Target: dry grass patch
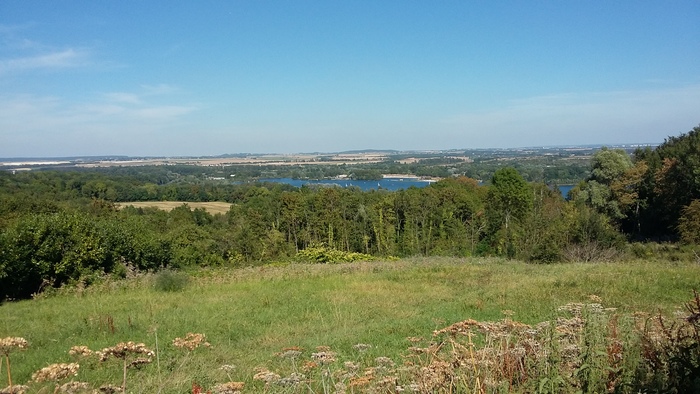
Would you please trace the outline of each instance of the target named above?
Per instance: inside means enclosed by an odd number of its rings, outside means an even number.
[[[224,202],[194,202],[172,201],[144,201],[140,202],[134,202],[122,203],[116,204],[121,208],[128,206],[132,206],[136,208],[155,208],[168,211],[186,204],[192,209],[202,208],[211,214],[225,214],[229,211],[232,204]]]

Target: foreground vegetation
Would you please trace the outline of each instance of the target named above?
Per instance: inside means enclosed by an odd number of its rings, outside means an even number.
[[[621,150],[600,149],[592,156],[589,174],[564,199],[555,187],[527,180],[515,165],[496,168],[486,185],[457,173],[427,187],[396,191],[226,183],[193,181],[187,177],[161,183],[145,181],[143,174],[113,176],[87,172],[0,173],[0,354],[9,385],[26,382],[29,392],[83,392],[105,385],[101,392],[207,392],[396,392],[687,392],[698,389],[700,370],[700,299],[692,291],[699,288],[700,200],[700,127],[668,140],[655,149],[636,150],[632,156]],[[219,213],[183,202],[218,202]],[[128,206],[137,199],[168,209]],[[686,303],[683,317],[673,314]]]
[[[189,393],[194,383],[208,390],[228,381],[245,383],[244,392],[333,392],[344,385],[348,392],[394,392],[396,386],[417,388],[422,392],[472,392],[477,383],[487,392],[575,392],[586,380],[591,384],[585,392],[600,392],[601,384],[613,384],[607,374],[607,352],[612,340],[620,341],[616,392],[665,391],[674,383],[654,375],[651,362],[642,351],[644,338],[656,324],[654,316],[661,312],[669,325],[682,323],[673,314],[693,297],[692,289],[700,287],[698,265],[691,262],[637,261],[609,264],[532,265],[503,259],[428,259],[328,265],[298,264],[229,270],[212,269],[191,271],[184,280],[181,274],[140,275],[129,280],[101,282],[88,288],[61,289],[57,294],[0,306],[0,337],[23,337],[30,343],[27,349],[10,353],[13,382],[28,385],[28,392],[52,392],[54,382],[32,382],[32,373],[53,363],[79,363],[78,374],[59,381],[56,386],[72,380],[86,382],[93,388],[108,384],[121,387],[123,377],[121,361],[68,355],[69,348],[81,345],[97,351],[129,340],[152,349],[151,362],[128,372],[127,391],[147,393]],[[515,321],[532,327],[531,346],[551,346],[544,360],[525,345],[524,327]],[[522,351],[527,351],[497,371],[492,364],[504,350]],[[187,333],[204,333],[211,348],[191,336],[192,349],[172,345],[175,338],[186,339]],[[698,362],[698,343],[685,355]],[[565,333],[557,316],[574,325]],[[436,336],[432,332],[470,319]],[[593,310],[596,304],[615,309]],[[565,304],[574,311],[556,311]],[[685,385],[693,380],[681,377]],[[366,376],[368,366],[374,373]]]

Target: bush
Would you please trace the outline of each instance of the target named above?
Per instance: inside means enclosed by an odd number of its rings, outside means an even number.
[[[373,260],[375,258],[368,254],[353,252],[347,252],[341,251],[322,245],[312,245],[307,248],[298,252],[296,256],[303,260],[321,263],[340,263],[344,262],[367,261]]]
[[[183,290],[189,283],[189,278],[187,274],[182,273],[170,270],[164,270],[157,273],[155,277],[154,287],[157,291],[168,292],[175,292]]]

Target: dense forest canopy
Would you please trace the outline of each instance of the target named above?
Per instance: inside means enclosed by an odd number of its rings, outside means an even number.
[[[565,200],[556,188],[543,182],[547,168],[525,164],[490,167],[486,184],[464,175],[448,175],[427,187],[390,192],[385,190],[363,191],[357,188],[311,187],[298,188],[281,184],[203,181],[201,168],[116,168],[106,170],[3,172],[0,176],[0,300],[28,297],[42,289],[72,283],[89,283],[105,274],[124,276],[130,271],[199,266],[240,266],[269,261],[300,259],[317,249],[358,255],[364,258],[423,255],[502,255],[534,262],[587,261],[611,257],[632,240],[661,240],[697,243],[700,225],[700,128],[669,139],[655,149],[639,149],[632,156],[623,150],[601,149],[594,154],[581,181]],[[220,201],[232,204],[228,213],[213,215],[203,209],[184,205],[170,211],[116,205],[132,201]],[[353,170],[358,179],[372,179],[383,173],[381,166]],[[391,171],[403,171],[386,164]]]

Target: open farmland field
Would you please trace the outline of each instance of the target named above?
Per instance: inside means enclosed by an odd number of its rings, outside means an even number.
[[[542,321],[557,321],[556,331],[548,335],[560,338],[578,338],[559,333],[559,315],[569,324],[577,320],[557,309],[566,304],[609,308],[594,317],[587,315],[579,329],[598,334],[612,331],[626,350],[640,345],[632,340],[635,322],[649,322],[657,312],[673,317],[700,286],[700,267],[693,263],[638,261],[604,264],[534,265],[499,259],[455,259],[429,258],[397,261],[330,265],[298,264],[237,269],[198,270],[188,273],[189,283],[164,292],[161,276],[141,276],[127,280],[101,283],[87,288],[65,289],[52,296],[0,305],[0,337],[22,336],[30,343],[27,349],[11,353],[13,381],[24,384],[30,380],[32,373],[52,363],[80,362],[77,379],[94,387],[122,384],[122,364],[120,360],[97,361],[94,355],[76,359],[67,353],[71,346],[84,345],[96,351],[126,341],[141,342],[156,353],[150,364],[128,371],[128,392],[151,393],[191,393],[193,381],[207,389],[231,380],[246,384],[242,392],[336,392],[329,387],[348,387],[347,392],[366,392],[386,379],[394,386],[419,388],[421,392],[471,392],[474,383],[463,379],[474,368],[450,369],[455,381],[439,390],[414,375],[427,371],[421,367],[460,365],[452,363],[436,364],[444,356],[429,343],[438,343],[432,332],[461,321],[501,323],[482,327],[526,327],[512,322],[519,321],[536,331],[554,327],[554,323],[535,326]],[[471,337],[460,335],[444,342],[450,357],[465,356]],[[191,350],[173,343],[176,338],[184,338],[187,333],[205,333],[210,348],[191,336]],[[52,392],[52,383],[30,383],[31,392]],[[502,339],[481,339],[476,333],[473,340],[499,347]],[[602,354],[605,361],[607,341],[600,341]],[[509,392],[528,392],[528,386]],[[570,392],[565,389],[541,392]],[[566,364],[560,373],[567,376]]]
[[[232,204],[224,202],[193,202],[171,201],[141,201],[137,202],[119,203],[118,206],[121,207],[132,206],[136,208],[148,208],[150,207],[168,211],[186,204],[192,209],[202,208],[211,214],[226,214],[229,210]]]

